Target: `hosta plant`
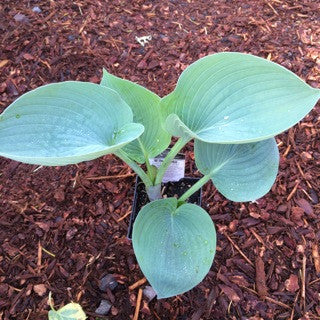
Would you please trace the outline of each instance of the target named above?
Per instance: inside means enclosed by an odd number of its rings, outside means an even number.
[[[113,153],[128,164],[144,182],[150,201],[141,210],[133,226],[133,247],[141,269],[161,299],[185,292],[192,288],[202,280],[212,265],[216,247],[216,232],[210,216],[201,207],[187,203],[188,197],[210,180],[225,197],[233,201],[250,201],[261,197],[269,191],[276,178],[279,160],[278,148],[274,137],[295,124],[311,110],[320,97],[320,90],[311,87],[294,74],[280,65],[252,55],[237,53],[219,53],[204,57],[191,65],[182,73],[173,92],[162,98],[141,86],[114,76],[104,70],[101,84],[71,81],[45,85],[23,95],[11,104],[0,116],[0,155],[12,159],[26,163],[49,166],[61,166],[94,159],[107,154]],[[194,151],[196,164],[203,177],[180,198],[161,198],[160,185],[167,168],[176,155],[190,140],[194,140]],[[149,159],[158,155],[168,147],[172,136],[179,138],[158,169],[151,165]],[[146,171],[142,169],[141,164],[145,164]]]

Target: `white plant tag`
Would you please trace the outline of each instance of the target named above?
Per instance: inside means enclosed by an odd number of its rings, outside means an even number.
[[[164,183],[171,181],[178,181],[185,176],[185,156],[182,154],[178,154],[171,163],[167,169],[164,175],[163,180]],[[150,159],[150,164],[155,166],[159,168],[164,159],[168,152],[168,150],[166,150],[156,157]]]
[[[151,35],[147,35],[147,36],[138,37],[136,36],[135,38],[137,42],[139,42],[140,45],[144,47],[150,40],[151,42],[152,37]]]

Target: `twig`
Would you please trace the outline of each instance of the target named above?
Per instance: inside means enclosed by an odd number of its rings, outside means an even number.
[[[295,163],[298,168],[299,171],[302,177],[305,179],[305,175],[298,161],[295,160]]]
[[[27,320],[28,320],[32,311],[31,308],[28,313],[28,315],[26,319]],[[0,313],[0,315],[1,315],[1,314]]]
[[[55,258],[57,256],[44,248],[42,247],[41,247],[44,252],[51,256]]]
[[[72,187],[75,188],[77,183],[77,180],[79,175],[79,171],[76,171],[76,174],[74,178],[72,179],[73,181]]]
[[[301,175],[310,189],[312,189],[312,187],[308,180],[307,180],[303,171],[298,161],[295,160],[295,163]],[[312,198],[308,195],[309,199],[310,197],[312,201]]]
[[[290,146],[289,144],[285,151],[283,155],[283,157],[286,157],[288,154],[291,148],[291,144]]]
[[[310,282],[309,282],[308,286],[312,285],[320,281],[320,278],[314,280]]]
[[[312,255],[314,262],[315,269],[317,274],[319,274],[320,272],[320,259],[318,247],[317,243],[314,243],[312,246]]]
[[[291,307],[279,301],[273,299],[273,298],[266,296],[265,299],[270,302],[283,307],[287,309],[290,309],[291,311]],[[257,292],[254,290],[250,288],[240,285],[239,286],[256,295],[259,296]]]
[[[288,201],[293,197],[297,189],[300,182],[299,180],[298,180],[295,185],[293,189],[289,195],[288,194],[287,201]]]
[[[137,174],[133,173],[130,173],[128,174],[119,175],[111,176],[105,176],[89,177],[85,177],[86,180],[104,180],[117,179],[121,179],[134,176]]]
[[[227,308],[228,312],[229,315],[231,311],[232,301],[231,299],[228,306],[228,310]]]
[[[38,253],[37,266],[37,270],[39,274],[41,270],[39,269],[41,269],[42,261],[42,247],[40,241],[38,241]]]
[[[129,214],[130,216],[131,210],[130,210],[128,211],[122,216],[118,219],[115,221],[119,222],[126,218]]]
[[[130,286],[129,285],[129,290],[133,290],[138,287],[142,285],[147,281],[145,277],[141,279],[136,282]]]
[[[271,8],[274,13],[278,16],[279,14],[275,9],[270,3],[266,1],[266,4]]]
[[[178,25],[180,30],[182,29],[182,24],[178,22],[171,22],[174,24]]]
[[[291,307],[279,301],[275,300],[274,299],[269,297],[265,297],[266,300],[270,302],[278,305],[288,309],[291,309]]]
[[[142,292],[143,292],[141,288],[140,288],[138,292],[137,300],[136,305],[135,313],[133,319],[134,320],[138,320],[139,313],[142,297]]]
[[[194,24],[198,26],[198,25],[202,24],[201,23],[194,21],[190,18],[188,20]]]
[[[301,295],[301,308],[304,312],[305,310],[305,290],[306,286],[305,284],[306,266],[306,257],[307,256],[303,255],[302,263],[301,280],[302,284]]]
[[[252,263],[249,259],[241,250],[233,241],[229,236],[229,235],[224,232],[225,233],[223,233],[234,247],[247,262],[252,266],[254,266],[253,261]]]
[[[270,51],[267,57],[267,60],[271,60],[272,55],[271,55]],[[277,146],[280,147],[283,145],[283,141],[279,141],[281,142],[277,143]]]
[[[298,291],[294,300],[293,307],[292,308],[291,315],[289,320],[293,320],[295,307],[297,301],[300,291]]]
[[[249,229],[254,236],[258,241],[259,242],[264,246],[267,247],[260,235],[256,233],[254,229],[252,228]]]
[[[305,190],[302,188],[301,187],[301,191],[308,197],[310,201],[313,201],[312,197],[305,191],[307,190]],[[313,187],[309,188],[312,189],[312,188]]]

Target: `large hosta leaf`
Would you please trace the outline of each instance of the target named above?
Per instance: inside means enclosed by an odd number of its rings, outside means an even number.
[[[136,140],[125,146],[123,149],[131,158],[141,163],[145,163],[145,156],[150,158],[156,156],[166,149],[170,143],[171,137],[168,132],[163,129],[164,127],[163,119],[161,116],[159,102],[160,104],[160,97],[143,87],[133,82],[116,77],[104,70],[101,85],[106,86],[118,92],[121,97],[132,109],[134,122],[140,123],[144,125],[145,129],[144,133]]]
[[[259,141],[274,136],[292,126],[305,116],[312,108],[320,97],[320,90],[312,88],[290,71],[279,65],[264,59],[250,55],[238,53],[217,53],[203,58],[190,65],[181,75],[174,91],[162,100],[161,105],[165,116],[169,116],[165,122],[170,133],[176,136],[181,136],[185,134],[206,142],[217,143],[239,143]]]
[[[93,159],[115,151],[140,136],[144,130],[142,125],[133,123],[133,115],[130,108],[115,91],[102,86],[90,83],[71,81],[46,85],[38,88],[23,95],[9,106],[0,116],[0,155],[9,158],[31,164],[52,165],[65,165]]]
[[[132,240],[134,249],[137,259],[142,271],[156,292],[159,298],[165,298],[180,294],[191,289],[199,283],[208,272],[212,264],[216,246],[216,235],[214,226],[210,217],[202,208],[192,204],[184,204],[177,208],[177,199],[173,198],[167,198],[152,202],[143,207],[134,223]]]
[[[195,153],[196,165],[201,172],[206,175],[211,175],[213,183],[220,192],[227,198],[233,201],[248,201],[258,199],[267,193],[275,181],[278,170],[279,160],[279,154],[275,139],[271,138],[267,140],[245,144],[213,144],[207,143],[197,140],[195,142]]]

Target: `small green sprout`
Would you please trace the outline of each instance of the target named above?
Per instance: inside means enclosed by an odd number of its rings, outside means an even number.
[[[50,291],[48,301],[51,309],[49,312],[48,316],[49,320],[85,320],[86,316],[84,312],[79,304],[73,302],[68,304],[56,311],[54,308],[51,293]]]

